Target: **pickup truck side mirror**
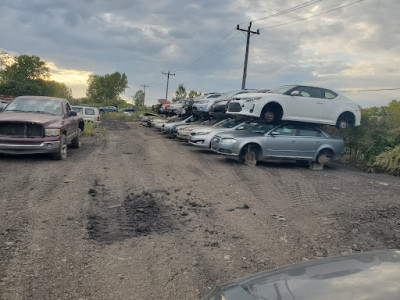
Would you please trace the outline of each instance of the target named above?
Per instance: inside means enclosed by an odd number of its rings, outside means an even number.
[[[272,136],[278,136],[281,134],[277,131],[273,131],[269,134]]]
[[[72,110],[68,112],[67,117],[77,116],[77,112]]]

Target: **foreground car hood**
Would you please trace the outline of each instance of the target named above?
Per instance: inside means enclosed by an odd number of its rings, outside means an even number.
[[[221,286],[202,300],[212,300],[223,299],[222,295],[228,300],[283,299],[398,299],[400,292],[400,250],[384,250],[355,254],[346,256],[314,260],[256,274]]]
[[[56,116],[45,114],[33,113],[11,112],[4,112],[0,113],[0,122],[18,122],[31,123],[42,124],[43,126],[47,126],[51,124],[60,124],[62,120],[63,116]]]

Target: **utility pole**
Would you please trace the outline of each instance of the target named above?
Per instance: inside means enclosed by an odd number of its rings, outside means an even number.
[[[243,76],[241,89],[243,90],[245,89],[247,73],[248,56],[249,52],[250,34],[260,34],[259,29],[255,32],[256,31],[251,31],[252,22],[251,21],[247,29],[240,29],[238,24],[236,29],[245,32],[247,32],[247,38],[246,49],[244,65]]]
[[[144,84],[140,85],[143,87],[144,94],[143,105],[144,107],[145,99],[145,91],[146,87],[149,87],[149,85]]]
[[[167,82],[166,91],[166,95],[165,99],[168,100],[168,93],[169,77],[171,76],[175,76],[175,73],[171,73],[169,70],[168,73],[162,72],[162,74],[167,75]]]

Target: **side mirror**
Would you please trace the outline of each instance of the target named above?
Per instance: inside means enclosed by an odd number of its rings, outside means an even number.
[[[293,90],[295,91],[292,91],[290,95],[293,96],[299,96],[300,94],[301,93],[297,90]]]
[[[72,110],[68,112],[67,117],[77,116],[77,112]]]
[[[276,131],[273,131],[269,134],[272,136],[279,136],[280,134],[280,133]]]

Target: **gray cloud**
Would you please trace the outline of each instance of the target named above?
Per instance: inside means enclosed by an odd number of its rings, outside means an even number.
[[[23,54],[37,55],[45,60],[54,62],[59,68],[86,70],[101,74],[118,71],[127,73],[131,89],[127,94],[133,94],[141,83],[153,83],[146,93],[154,100],[164,95],[165,79],[161,71],[177,71],[170,83],[170,92],[181,82],[188,88],[202,91],[235,89],[240,87],[244,56],[245,38],[244,34],[235,30],[237,23],[244,29],[250,20],[259,19],[302,3],[304,1],[274,1],[250,0],[214,1],[208,0],[198,1],[176,0],[157,1],[101,0],[6,0],[1,4],[0,15],[2,26],[0,39],[5,50]],[[400,20],[397,15],[400,8],[400,3],[395,0],[379,2],[367,1],[305,21],[269,29],[261,30],[261,34],[252,37],[247,86],[265,88],[294,82],[320,84],[335,88],[394,87],[399,80],[398,55],[400,48]],[[326,11],[341,5],[333,0],[319,1],[318,6],[310,7],[278,17],[255,22],[252,28],[257,29],[287,22]],[[373,97],[376,103],[386,103],[399,96],[394,92],[388,97],[386,93],[381,96],[365,94],[356,97],[361,104],[364,100],[370,104]]]

